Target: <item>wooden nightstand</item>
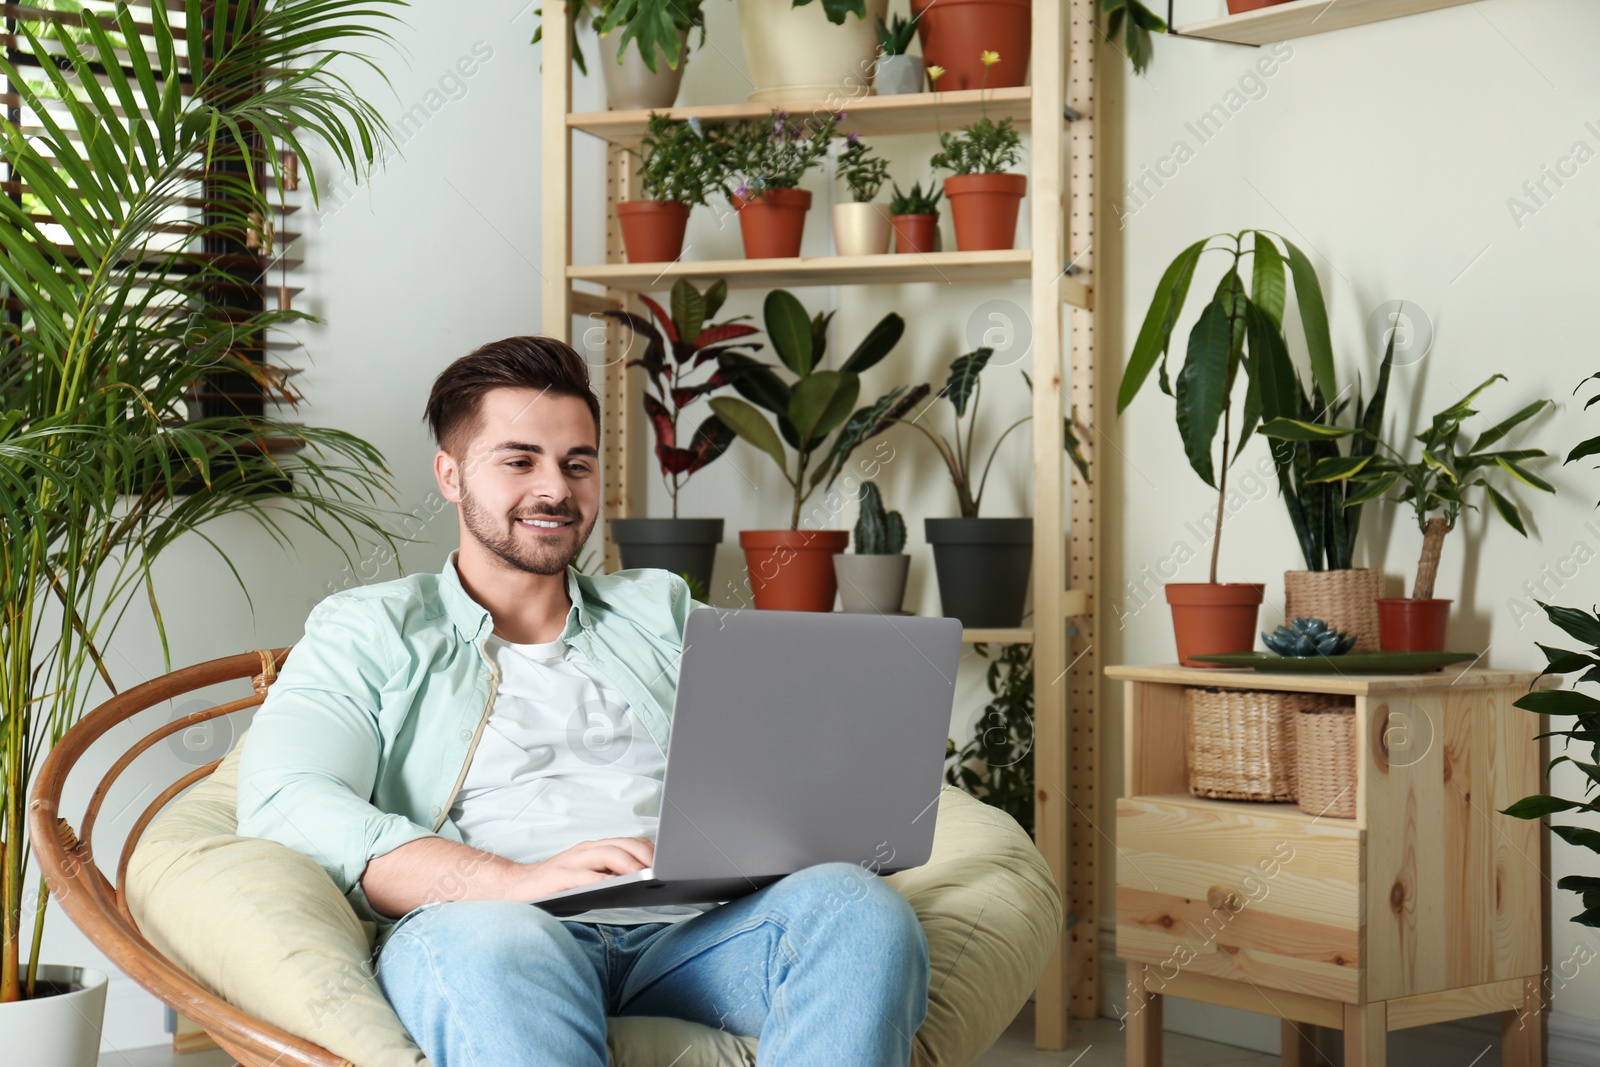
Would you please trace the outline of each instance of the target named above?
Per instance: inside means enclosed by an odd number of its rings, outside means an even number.
[[[1543,1063],[1543,824],[1501,816],[1497,810],[1542,789],[1543,748],[1539,717],[1511,706],[1536,677],[1532,672],[1474,670],[1416,675],[1279,675],[1172,667],[1108,667],[1107,676],[1126,682],[1124,796],[1117,801],[1117,954],[1127,961],[1127,1063],[1132,1067],[1160,1067],[1163,998],[1169,995],[1274,1015],[1283,1019],[1284,1064],[1312,1064],[1314,1055],[1305,1024],[1344,1030],[1346,1067],[1383,1067],[1387,1031],[1501,1012],[1506,1067],[1537,1067]],[[1355,818],[1313,817],[1293,805],[1206,800],[1188,794],[1185,769],[1185,689],[1192,686],[1336,694],[1354,697],[1359,756]]]

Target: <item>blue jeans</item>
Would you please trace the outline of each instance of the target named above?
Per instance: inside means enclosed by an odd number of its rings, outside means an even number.
[[[473,901],[426,905],[406,915],[380,951],[376,973],[383,993],[434,1067],[607,1067],[606,1016],[671,1016],[759,1038],[758,1064],[788,1067],[907,1067],[914,1035],[926,1015],[929,968],[926,938],[909,903],[878,877],[851,863],[831,863],[803,869],[751,895],[678,923],[623,926],[563,921],[534,906],[515,902]]]

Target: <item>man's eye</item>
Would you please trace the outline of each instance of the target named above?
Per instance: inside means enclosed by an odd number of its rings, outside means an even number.
[[[568,467],[569,471],[581,474],[588,473],[589,467],[584,464],[569,464]]]

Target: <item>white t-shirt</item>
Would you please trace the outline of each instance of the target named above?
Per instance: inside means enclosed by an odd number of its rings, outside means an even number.
[[[450,814],[467,845],[523,863],[541,862],[582,841],[611,837],[656,838],[665,757],[639,723],[622,695],[578,650],[562,640],[541,644],[515,644],[491,635],[485,647],[501,674],[495,701]],[[679,921],[710,909],[710,905],[592,910],[570,918],[586,922],[628,924]]]

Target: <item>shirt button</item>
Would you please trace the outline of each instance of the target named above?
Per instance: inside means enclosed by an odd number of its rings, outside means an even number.
[[[460,738],[464,740],[469,739],[472,735],[472,731],[463,729],[465,730],[460,731]]]
[[[431,809],[431,815],[436,818],[440,813],[440,808],[436,806]]]

